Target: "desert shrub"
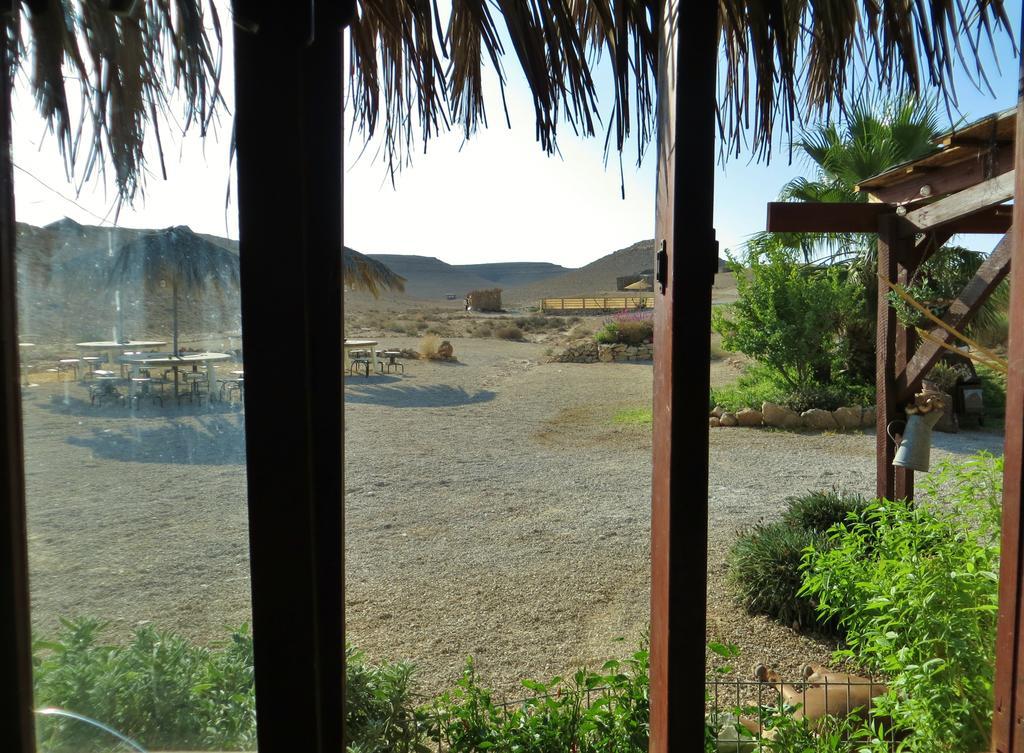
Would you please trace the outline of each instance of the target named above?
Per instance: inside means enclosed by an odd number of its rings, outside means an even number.
[[[441,338],[436,335],[427,335],[420,340],[419,352],[422,357],[429,360],[435,360],[439,358],[438,352],[441,342]]]
[[[804,494],[788,498],[782,520],[792,527],[823,533],[837,524],[844,524],[851,513],[858,514],[864,510],[868,503],[866,499],[859,495],[849,494],[834,489],[825,491],[811,491]]]
[[[555,751],[638,753],[647,752],[649,736],[649,709],[648,705],[649,663],[647,648],[643,646],[624,662],[608,661],[599,672],[580,670],[569,678],[556,677],[546,683],[524,680],[522,685],[534,696],[516,705],[505,706],[494,703],[493,693],[478,685],[472,660],[468,660],[462,677],[454,690],[444,694],[421,713],[427,721],[430,738],[451,753],[474,753],[485,750],[531,753]]]
[[[578,323],[571,328],[568,334],[570,338],[574,338],[575,339],[588,337],[592,335],[593,333],[590,327],[584,323]]]
[[[632,320],[621,321],[613,320],[605,324],[603,328],[597,331],[594,336],[597,343],[610,344],[618,343],[632,345],[639,345],[653,338],[653,320]]]
[[[509,340],[523,340],[523,332],[518,326],[499,326],[493,330],[493,336],[500,339]]]
[[[876,501],[866,506],[855,523],[829,530],[826,546],[816,546],[805,555],[803,595],[817,599],[821,616],[838,620],[845,632],[846,648],[838,653],[891,676],[890,693],[878,703],[879,712],[891,717],[895,729],[909,734],[900,750],[915,751],[972,751],[989,749],[992,707],[996,617],[998,602],[999,539],[1002,461],[983,453],[959,464],[944,463],[924,479],[921,487],[928,502]]]
[[[816,603],[808,596],[799,594],[803,583],[800,570],[805,549],[814,545],[821,546],[822,536],[811,530],[800,528],[780,521],[757,525],[739,536],[730,551],[730,576],[738,590],[742,605],[752,614],[764,614],[784,624],[804,628],[816,627],[830,629],[832,625],[829,620],[820,619]]]
[[[554,329],[561,329],[561,323],[556,319],[551,317],[540,315],[533,315],[528,317],[519,317],[514,320],[514,325],[520,329],[527,332],[542,332]]]
[[[841,336],[845,323],[855,315],[863,294],[859,286],[844,278],[837,268],[812,267],[798,262],[793,254],[779,248],[768,248],[762,254],[751,257],[749,271],[734,265],[739,299],[729,308],[715,308],[712,328],[722,336],[722,344],[727,350],[741,352],[756,359],[773,370],[793,389],[829,381],[833,364],[837,363],[843,350]]]

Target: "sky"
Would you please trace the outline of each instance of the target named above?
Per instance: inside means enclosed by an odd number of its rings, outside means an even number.
[[[592,140],[577,138],[567,126],[559,130],[560,155],[547,156],[535,140],[530,96],[513,60],[505,61],[509,80],[506,95],[512,128],[506,127],[494,75],[486,82],[491,126],[466,142],[458,131],[435,139],[391,182],[374,143],[365,149],[359,133],[346,133],[344,230],[346,245],[366,253],[421,254],[454,264],[509,261],[548,261],[575,268],[654,234],[655,150],[637,167],[632,143],[624,151],[621,176],[616,153],[605,163],[603,132]],[[159,164],[151,143],[148,149],[150,168],[144,197],[115,217],[117,224],[133,227],[162,227],[186,223],[195,230],[237,238],[237,210],[229,158],[230,112],[204,141],[194,132],[175,139],[173,126],[161,129],[169,178],[153,172]],[[87,224],[114,224],[113,189],[100,178],[68,180],[52,135],[47,135],[22,78],[16,85],[14,105],[14,140],[16,208],[19,221],[40,225],[67,216]],[[770,165],[753,162],[747,153],[717,166],[715,223],[721,247],[738,252],[746,237],[764,229],[766,207],[788,180],[809,170],[804,162],[789,163],[787,143],[781,136]],[[995,96],[979,91],[961,74],[957,77],[959,100],[953,119],[971,120],[1015,105],[1018,67],[1008,41],[1001,39],[996,53],[1001,71],[989,63],[987,69]],[[233,71],[230,46],[225,51],[224,85],[230,111]],[[995,239],[982,236],[959,239],[964,245],[989,251]],[[1020,29],[1019,4],[1009,3],[1014,29]]]

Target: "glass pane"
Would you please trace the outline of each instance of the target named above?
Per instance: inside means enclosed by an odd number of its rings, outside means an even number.
[[[36,699],[40,750],[56,753],[119,750],[253,750],[256,745],[247,528],[244,377],[238,280],[237,221],[231,195],[230,122],[213,121],[204,140],[195,128],[180,136],[183,94],[167,89],[169,116],[161,117],[160,155],[152,126],[146,126],[144,181],[133,202],[117,208],[114,166],[85,179],[81,155],[74,178],[68,179],[54,139],[37,115],[28,80],[21,78],[14,97],[19,330],[23,372],[24,433]],[[230,111],[233,85],[230,67],[221,74],[222,118]],[[81,104],[72,96],[72,117]],[[113,107],[111,118],[126,114]]]

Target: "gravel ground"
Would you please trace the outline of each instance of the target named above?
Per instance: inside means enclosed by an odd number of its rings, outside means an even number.
[[[349,638],[374,659],[408,659],[418,666],[418,690],[429,694],[451,686],[471,654],[481,681],[509,698],[522,696],[521,677],[544,678],[629,653],[641,638],[648,620],[650,429],[612,422],[617,410],[651,404],[651,367],[631,364],[543,364],[543,344],[456,338],[457,364],[407,362],[405,376],[346,379],[347,611]],[[44,385],[29,391],[25,411],[34,625],[46,633],[59,617],[87,614],[110,620],[115,638],[147,620],[207,642],[224,637],[224,627],[247,620],[249,607],[242,414],[232,409],[148,409],[130,418],[118,407],[90,408],[80,387],[71,387],[67,403],[59,385]],[[794,674],[805,661],[827,662],[832,646],[759,618],[748,617],[734,604],[726,578],[725,555],[738,529],[778,515],[786,495],[830,485],[868,493],[873,485],[874,436],[867,433],[821,435],[734,428],[712,431],[708,638],[738,644],[743,672],[758,660]],[[982,449],[999,450],[999,435],[966,433],[939,436],[933,459]],[[711,368],[716,384],[736,378],[736,368],[718,361]],[[389,347],[416,347],[412,339],[388,338]]]

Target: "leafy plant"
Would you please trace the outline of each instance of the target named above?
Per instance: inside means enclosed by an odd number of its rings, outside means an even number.
[[[787,386],[775,371],[762,365],[751,365],[733,384],[711,389],[711,406],[720,405],[733,413],[746,408],[760,408],[764,402],[780,403],[786,393]]]
[[[792,527],[822,533],[839,524],[844,525],[851,514],[857,514],[864,510],[868,504],[866,499],[859,495],[849,494],[834,489],[825,491],[811,491],[801,495],[787,498],[787,506],[782,518],[783,522]]]
[[[836,382],[828,385],[811,384],[790,389],[780,396],[779,403],[799,413],[815,408],[831,411],[843,406],[862,406],[874,404],[875,390],[873,386],[856,385],[843,382]]]
[[[513,753],[546,753],[556,751],[640,753],[647,750],[649,735],[649,713],[648,696],[649,658],[645,645],[624,662],[610,661],[598,672],[580,670],[570,678],[554,677],[547,683],[525,680],[523,684],[533,697],[511,706],[495,704],[492,693],[478,684],[472,659],[468,660],[462,677],[456,687],[420,711],[430,738],[452,753],[466,753],[489,750]]]
[[[908,734],[901,751],[975,751],[989,748],[997,602],[1002,461],[984,453],[957,465],[945,463],[927,477],[922,487],[929,502],[879,501],[869,504],[855,521],[829,530],[827,547],[816,546],[805,555],[803,596],[816,598],[823,617],[837,619],[845,631],[847,648],[838,653],[890,675],[890,693],[878,703],[879,712],[891,718],[895,729]]]
[[[723,347],[730,350],[742,352],[774,370],[791,389],[830,382],[832,366],[839,354],[839,335],[845,321],[852,316],[863,293],[857,286],[845,280],[837,269],[812,267],[798,263],[793,254],[774,248],[751,257],[748,271],[734,264],[739,298],[728,310],[715,309],[712,328],[722,336]]]
[[[410,684],[413,666],[404,662],[377,664],[368,663],[364,654],[353,647],[346,646],[346,750],[352,753],[410,753],[429,750],[422,745],[416,719],[410,698]]]

